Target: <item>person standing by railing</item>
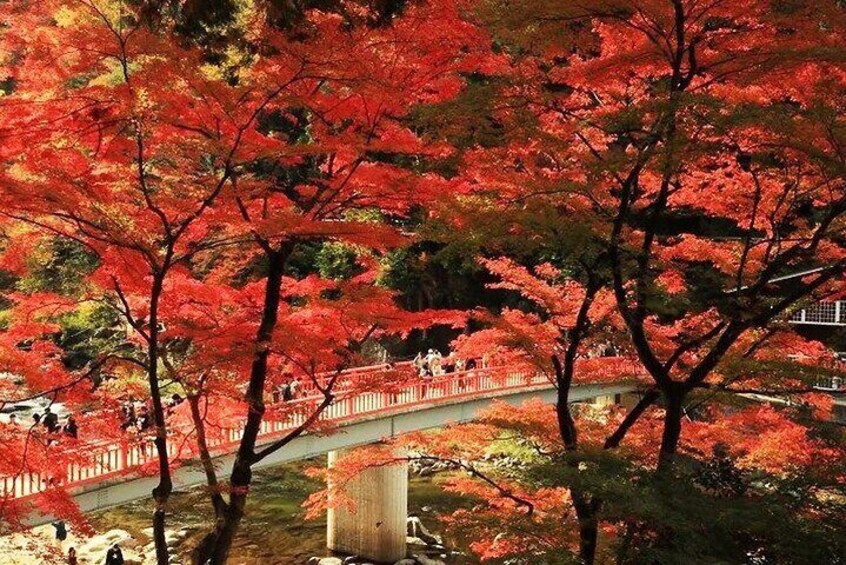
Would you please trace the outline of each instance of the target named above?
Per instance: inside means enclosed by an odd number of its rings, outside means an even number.
[[[122,405],[122,409],[124,420],[122,427],[125,430],[136,426],[137,416],[134,397],[130,396]]]
[[[429,369],[421,371],[420,376],[422,380],[421,393],[421,398],[426,398],[429,388],[429,382],[433,379],[433,375],[432,370]]]
[[[282,400],[286,402],[292,401],[296,398],[299,386],[299,380],[295,378],[284,385],[282,391]]]
[[[60,431],[58,416],[53,412],[49,406],[45,410],[42,422],[44,426],[50,434]]]
[[[143,432],[147,430],[151,427],[152,423],[148,407],[146,405],[142,405],[136,420],[136,424],[138,431]]]
[[[428,361],[429,369],[432,376],[440,376],[443,372],[443,357],[440,351],[430,349],[427,357]]]
[[[412,365],[418,375],[422,376],[424,370],[426,366],[426,362],[422,352],[418,352],[414,359],[412,361]]]
[[[463,391],[466,385],[465,374],[466,361],[463,359],[458,357],[453,353],[451,353],[450,356],[453,360],[454,366],[454,372],[456,376],[456,387],[459,392]]]
[[[456,357],[454,353],[450,352],[444,359],[442,363],[443,373],[448,374],[452,373],[456,371],[457,363]]]
[[[75,419],[71,413],[63,429],[64,434],[77,440],[78,434],[78,427]]]
[[[467,381],[475,377],[475,371],[478,366],[477,360],[474,358],[469,358],[464,364],[464,372],[459,379],[459,390],[462,391],[466,390]]]

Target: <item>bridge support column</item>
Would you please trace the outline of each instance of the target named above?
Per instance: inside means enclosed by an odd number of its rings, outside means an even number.
[[[620,405],[630,411],[640,400],[640,394],[627,392],[625,393],[621,393],[601,395],[596,397],[592,400],[592,404],[597,407],[605,407],[609,406]]]
[[[384,563],[393,563],[406,557],[406,533],[408,478],[408,462],[401,462],[395,464],[369,468],[343,486],[342,492],[353,504],[352,510],[343,504],[336,508],[330,503],[327,524],[327,546],[330,550]],[[329,452],[328,463],[330,468],[343,456],[343,452]]]
[[[611,406],[615,405],[619,403],[618,395],[610,394],[601,395],[594,398],[592,404],[597,407],[602,407]]]
[[[619,395],[619,400],[618,404],[622,406],[628,411],[632,410],[639,402],[641,398],[641,394],[628,392]]]

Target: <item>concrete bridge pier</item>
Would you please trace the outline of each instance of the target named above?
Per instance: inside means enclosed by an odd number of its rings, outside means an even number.
[[[638,393],[627,392],[621,393],[617,392],[612,394],[604,394],[596,396],[592,401],[592,404],[597,407],[602,407],[620,405],[630,410],[639,402],[641,395]]]
[[[341,503],[334,509],[331,499],[327,522],[327,547],[332,551],[358,556],[382,563],[393,563],[406,557],[406,530],[408,491],[408,461],[402,461],[395,464],[369,468],[343,486],[342,492],[352,502],[353,508]],[[328,464],[330,468],[342,457],[344,452],[333,451],[328,454]]]

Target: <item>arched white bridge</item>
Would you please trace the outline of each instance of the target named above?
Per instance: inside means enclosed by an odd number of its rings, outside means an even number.
[[[443,375],[426,380],[413,379],[391,391],[368,392],[346,395],[340,390],[337,398],[320,416],[321,422],[332,427],[329,433],[305,433],[256,464],[255,468],[267,467],[380,441],[401,434],[470,421],[497,399],[516,405],[534,397],[553,402],[556,397],[555,388],[547,375],[504,367],[491,367]],[[132,443],[102,445],[88,448],[84,463],[69,463],[65,475],[58,480],[74,497],[83,512],[90,512],[148,497],[159,478],[144,473],[157,459],[150,441],[136,441]],[[635,378],[643,372],[637,365],[618,358],[609,357],[580,360],[579,374],[583,375],[582,382],[574,386],[569,395],[571,402],[579,402],[605,396],[615,396],[636,390]],[[15,476],[0,479],[1,496],[22,500],[35,497],[57,479],[37,472],[22,472]],[[309,410],[289,410],[294,405],[313,406],[318,397],[304,397],[287,403],[288,415],[284,420],[264,421],[259,438],[259,447],[282,437],[301,424],[308,416]],[[217,468],[226,477],[231,468],[241,435],[240,428],[232,428],[207,439]],[[173,472],[174,488],[178,490],[205,483],[206,477],[197,460],[183,461]],[[48,522],[51,517],[34,514],[29,520],[32,525]],[[170,445],[176,445],[179,438],[171,438]]]

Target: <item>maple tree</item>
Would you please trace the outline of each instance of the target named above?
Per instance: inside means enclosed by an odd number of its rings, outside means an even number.
[[[263,149],[244,134],[254,130],[258,110],[299,78],[299,65],[258,70],[254,84],[244,81],[238,89],[226,86],[225,80],[204,68],[198,56],[156,33],[120,2],[41,2],[4,7],[6,67],[12,86],[4,101],[4,204],[7,218],[35,226],[44,232],[81,243],[96,254],[100,262],[90,279],[122,316],[141,356],[121,355],[121,359],[145,368],[158,456],[159,484],[153,493],[156,503],[153,522],[158,561],[166,563],[165,516],[172,483],[159,369],[162,342],[161,303],[169,277],[189,260],[210,227],[199,219],[219,195],[234,169]],[[202,128],[215,123],[211,136]],[[276,86],[261,83],[266,78]]]
[[[304,10],[294,29],[278,29],[267,10],[244,3],[231,25],[240,27],[248,43],[217,65],[205,50],[174,39],[171,17],[119,2],[56,2],[4,7],[9,92],[4,100],[3,194],[8,232],[28,230],[6,249],[7,268],[20,258],[21,245],[48,236],[77,242],[95,255],[97,263],[77,303],[103,302],[117,310],[134,335],[116,351],[98,351],[97,369],[106,362],[144,367],[151,402],[159,464],[154,527],[158,562],[166,562],[165,519],[173,466],[199,452],[207,474],[217,526],[198,551],[202,561],[225,562],[244,509],[254,464],[319,424],[319,414],[339,396],[335,388],[343,369],[358,362],[357,348],[367,339],[440,322],[454,324],[462,318],[453,314],[405,313],[394,305],[391,293],[372,285],[379,252],[404,241],[392,220],[447,189],[444,179],[415,171],[414,159],[442,157],[449,147],[417,137],[401,120],[413,107],[453,96],[463,85],[458,72],[489,64],[476,46],[485,37],[464,21],[455,2],[431,2],[408,8],[394,21],[373,21],[366,5],[339,3],[340,11]],[[303,424],[270,445],[256,446],[271,389],[291,381],[311,382],[322,397],[309,408]],[[286,264],[299,245],[313,241],[338,241],[354,246],[356,276],[344,281],[286,276]],[[226,422],[237,428],[246,417],[229,484],[220,485],[212,465],[206,432]],[[25,374],[28,387],[36,393],[63,394],[83,378],[61,366],[61,376],[37,371],[40,381]],[[19,323],[5,335],[12,368],[24,331],[49,346],[54,329]],[[169,423],[161,394],[166,382],[177,382],[188,397],[188,414],[178,409]],[[168,433],[187,424],[195,426],[196,450],[168,444]],[[345,380],[343,394],[377,385]],[[272,416],[284,422],[291,414],[284,409]]]
[[[252,349],[246,396],[247,417],[229,483],[229,501],[220,505],[216,528],[206,541],[211,562],[225,562],[244,510],[253,466],[317,424],[319,416],[336,398],[341,371],[357,359],[356,351],[368,338],[441,322],[455,323],[456,317],[405,313],[392,304],[390,293],[373,287],[375,259],[362,252],[361,272],[343,284],[306,279],[301,291],[284,278],[284,267],[299,243],[317,240],[343,241],[360,249],[385,249],[400,242],[398,230],[388,224],[391,217],[406,215],[415,205],[426,202],[447,188],[446,182],[433,174],[417,174],[402,161],[410,156],[438,158],[448,149],[443,144],[426,142],[400,121],[414,106],[453,96],[461,84],[456,72],[485,62],[471,60],[484,36],[463,21],[454,2],[433,2],[410,8],[389,25],[373,27],[360,23],[347,30],[340,16],[312,15],[325,26],[314,37],[316,50],[330,46],[336,57],[337,78],[320,83],[320,88],[269,120],[276,120],[296,158],[286,162],[277,156],[265,159],[257,169],[234,180],[232,197],[242,223],[237,228],[251,238],[267,269],[258,327]],[[310,379],[322,397],[299,427],[260,449],[256,444],[264,417],[270,364],[274,355],[280,356],[288,379]],[[293,298],[308,300],[306,309],[287,303]],[[385,66],[385,53],[390,53],[393,65]]]
[[[638,511],[621,512],[606,486],[589,482],[579,470],[627,441],[620,466],[648,484],[651,465],[662,469],[662,503],[679,504],[688,493],[671,474],[678,451],[701,464],[725,443],[737,466],[782,477],[791,457],[806,470],[825,450],[782,412],[727,410],[717,402],[739,394],[797,398],[825,409],[828,401],[809,386],[818,375],[840,371],[827,349],[778,323],[792,308],[840,290],[846,207],[841,123],[843,10],[837,2],[594,0],[562,6],[557,2],[304,2],[237,2],[205,12],[197,3],[129,3],[113,0],[53,0],[3,5],[3,62],[0,190],[5,241],[1,267],[13,276],[0,341],[2,366],[25,383],[24,393],[11,379],[0,382],[5,401],[43,395],[114,422],[85,441],[122,441],[118,412],[128,390],[151,401],[157,455],[154,524],[157,559],[166,563],[165,522],[175,465],[198,456],[205,470],[215,524],[196,552],[197,561],[226,562],[247,503],[253,466],[306,432],[326,431],[320,417],[331,404],[358,392],[392,386],[404,376],[387,370],[378,381],[355,379],[343,370],[365,361],[361,349],[367,341],[439,324],[459,326],[465,318],[455,312],[406,312],[383,285],[389,251],[409,242],[409,217],[431,214],[435,241],[481,265],[491,295],[503,296],[504,310],[473,315],[479,331],[461,337],[455,345],[465,359],[484,355],[546,372],[558,389],[555,413],[540,410],[529,428],[503,416],[488,416],[472,434],[456,462],[477,454],[497,427],[516,431],[540,445],[558,475],[551,487],[483,479],[484,489],[460,483],[467,493],[500,495],[511,503],[494,507],[522,527],[543,519],[546,549],[577,544],[580,560],[593,563],[604,530],[649,547],[666,542],[652,515],[638,532]],[[80,454],[74,441],[50,442],[36,427],[3,427],[4,473],[32,467],[56,475]],[[643,397],[627,414],[617,410],[602,425],[573,415],[570,388],[590,380],[641,377]],[[225,429],[238,431],[237,457],[228,480],[219,479],[212,460]],[[267,405],[274,391],[295,381],[314,394],[304,402]],[[78,274],[44,284],[38,262],[51,256]],[[72,502],[57,484],[35,503],[74,516]],[[629,359],[602,373],[587,357],[608,348]],[[303,423],[260,446],[262,426],[294,418]],[[318,247],[337,261],[327,268],[303,264],[302,255]],[[524,541],[508,550],[481,548],[486,556],[536,551]],[[177,389],[188,401],[169,412],[162,397]],[[105,333],[76,337],[75,325],[98,325]],[[24,511],[4,500],[4,519]],[[787,440],[794,449],[781,453],[773,447]]]
[[[667,2],[585,2],[565,7],[553,2],[483,4],[482,13],[511,61],[511,68],[478,88],[478,98],[467,101],[487,110],[481,118],[456,105],[447,110],[464,119],[459,132],[443,121],[435,124],[468,144],[461,173],[473,195],[438,209],[447,225],[460,228],[458,247],[495,256],[504,253],[531,268],[503,259],[484,262],[503,282],[493,286],[518,291],[541,316],[506,310],[493,327],[467,339],[479,351],[502,343],[543,361],[559,388],[559,434],[565,446],[576,449],[577,428],[566,403],[575,357],[585,354],[596,319],[589,314],[613,295],[619,314],[616,337],[607,319],[600,324],[624,350],[635,354],[654,380],[631,415],[632,422],[659,399],[666,408],[658,467],[668,469],[677,451],[685,410],[735,394],[801,397],[825,410],[831,401],[811,387],[820,374],[839,371],[830,351],[793,333],[779,321],[799,304],[837,292],[843,265],[843,194],[838,153],[840,128],[829,109],[837,105],[839,30],[845,16],[838,5],[710,2],[680,1]],[[581,542],[581,559],[592,563],[596,526]],[[573,493],[577,516],[589,517],[594,513]],[[808,83],[799,88],[785,76],[799,76]],[[711,392],[691,401],[701,388]]]
[[[600,259],[586,265],[584,254],[581,258],[587,283],[584,287],[549,263],[538,265],[533,272],[507,259],[483,260],[485,267],[500,277],[501,281],[490,286],[518,292],[540,310],[542,314],[526,314],[516,310],[505,310],[492,327],[458,339],[458,350],[463,352],[476,346],[489,349],[496,345],[530,361],[532,368],[548,373],[556,387],[555,413],[560,444],[569,455],[559,463],[576,468],[582,463],[574,453],[583,449],[580,430],[574,417],[570,397],[572,387],[585,383],[608,382],[639,382],[643,376],[640,367],[631,361],[629,346],[621,341],[621,321],[617,315],[612,292],[601,287],[597,266]],[[586,563],[594,563],[599,532],[597,516],[602,501],[596,496],[583,490],[576,484],[571,484],[569,493],[578,525],[580,559]],[[634,424],[658,397],[654,390],[647,390],[629,413],[610,429],[603,443],[604,450],[617,448]],[[603,360],[599,355],[614,356]]]
[[[581,527],[575,511],[574,491],[589,492],[603,501],[594,516],[599,533],[595,562],[633,563],[738,561],[756,555],[796,562],[827,562],[842,552],[842,502],[837,502],[837,475],[842,472],[842,443],[823,440],[808,426],[798,422],[801,411],[779,410],[750,403],[726,415],[709,414],[687,423],[680,448],[688,462],[676,477],[654,474],[663,416],[660,409],[651,408],[633,425],[619,451],[602,448],[608,436],[628,414],[622,407],[582,405],[574,409],[581,434],[581,453],[570,452],[561,444],[555,407],[536,400],[517,406],[497,402],[474,423],[406,436],[391,446],[410,450],[412,459],[445,461],[454,469],[439,482],[447,489],[477,502],[441,518],[455,539],[468,539],[472,550],[485,562],[536,560],[554,563],[583,563]],[[391,462],[391,451],[381,447],[354,456],[333,480],[341,480],[361,466]],[[573,457],[578,465],[561,465]]]
[[[771,130],[764,115],[775,105],[780,115],[784,104],[808,105],[810,101],[783,83],[784,73],[818,71],[827,64],[814,47],[837,44],[830,31],[842,25],[842,12],[838,6],[795,6],[783,12],[768,2],[746,4],[683,2],[617,5],[618,13],[607,16],[599,9],[593,21],[601,42],[598,57],[574,57],[555,72],[558,83],[575,85],[574,91],[547,102],[552,135],[582,140],[579,150],[592,168],[582,174],[593,186],[587,196],[610,217],[608,239],[615,297],[638,356],[661,390],[666,409],[661,462],[670,462],[677,445],[686,393],[713,378],[726,384],[712,373],[727,355],[752,356],[760,343],[747,334],[766,326],[806,296],[832,290],[828,284],[842,268],[841,224],[844,204],[838,178],[831,179],[818,159],[779,145],[777,126]],[[805,270],[809,265],[825,267],[795,285],[782,287],[770,281]],[[637,74],[620,81],[620,66],[628,63]],[[743,119],[747,113],[757,114],[754,124]],[[796,122],[807,120],[800,110]],[[790,41],[779,41],[789,31]]]
[[[572,213],[589,228],[579,242],[592,242],[605,262],[601,284],[612,290],[635,353],[654,379],[668,409],[662,451],[669,462],[677,442],[684,396],[698,387],[723,388],[743,377],[718,374],[723,361],[756,358],[766,341],[781,335],[772,324],[807,297],[819,298],[835,290],[842,265],[843,191],[837,169],[838,128],[824,108],[838,102],[822,97],[821,90],[838,76],[837,63],[826,56],[836,51],[844,12],[836,5],[779,7],[767,2],[739,6],[735,3],[671,2],[588,2],[563,12],[547,3],[534,3],[511,17],[493,7],[494,30],[513,43],[513,72],[503,78],[490,115],[510,129],[503,142],[466,153],[464,176],[477,192],[522,208],[499,224],[525,239],[559,235],[569,227],[542,232],[524,219],[530,199],[540,199],[536,223],[565,222]],[[788,73],[800,73],[810,83],[801,92],[781,79]],[[579,271],[578,254],[563,257]],[[827,126],[833,132],[820,142],[820,131]],[[766,370],[749,369],[758,380]],[[772,381],[785,376],[775,370]]]

